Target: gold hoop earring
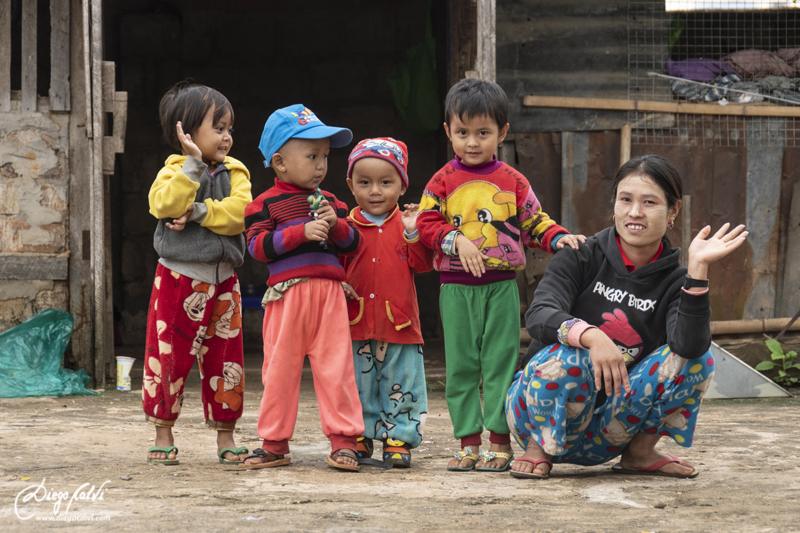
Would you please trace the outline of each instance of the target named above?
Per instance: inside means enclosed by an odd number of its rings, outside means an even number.
[[[615,221],[615,215],[612,215],[612,221],[616,222]]]

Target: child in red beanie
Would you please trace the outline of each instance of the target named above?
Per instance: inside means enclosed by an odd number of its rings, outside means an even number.
[[[400,213],[397,203],[408,187],[408,157],[406,144],[391,138],[377,138],[360,141],[350,154],[347,182],[359,206],[351,211],[349,220],[358,227],[362,239],[356,253],[343,256],[343,264],[347,273],[347,293],[356,380],[363,412],[365,433],[358,441],[359,462],[368,462],[373,452],[373,439],[383,440],[383,460],[399,467],[410,467],[410,451],[421,443],[427,412],[427,398],[418,307],[413,275],[432,270],[433,252],[420,243],[416,228],[418,205],[408,203]]]

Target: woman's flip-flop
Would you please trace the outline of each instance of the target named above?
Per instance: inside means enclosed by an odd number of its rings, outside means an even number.
[[[680,459],[673,455],[667,454],[669,458],[661,460],[643,469],[627,468],[622,467],[620,463],[615,464],[612,468],[612,472],[621,474],[636,475],[642,475],[668,477],[692,479],[697,477],[699,475],[699,471],[695,468],[692,473],[688,475],[684,475],[676,473],[662,472],[658,470],[667,464],[674,463],[680,463]]]
[[[334,452],[330,455],[326,457],[326,463],[333,468],[348,471],[359,472],[361,468],[357,465],[349,465],[337,462],[333,457],[345,457],[358,462],[358,457],[349,451],[343,449]]]
[[[475,471],[490,472],[503,472],[511,468],[511,460],[515,457],[511,454],[502,452],[491,452],[487,450],[483,450],[480,454],[481,458],[486,464],[496,458],[505,459],[506,461],[502,467],[481,467],[475,466]]]
[[[154,459],[148,458],[147,462],[152,464],[173,465],[178,465],[179,461],[177,458],[178,451],[177,447],[173,446],[165,447],[158,447],[154,446],[154,447],[149,448],[148,453],[157,452],[164,452],[166,459]],[[168,459],[169,455],[174,449],[176,459]]]
[[[224,455],[229,452],[230,452],[237,456],[242,453],[247,453],[250,451],[245,447],[241,447],[236,449],[227,448],[220,450],[218,454],[219,458],[219,463],[229,465],[238,465],[243,461],[232,461],[224,458]]]
[[[512,470],[510,473],[512,477],[527,479],[546,479],[550,477],[550,473],[543,475],[536,474],[533,472],[520,472]],[[544,459],[533,460],[525,457],[522,457],[515,460],[518,461],[527,462],[532,464],[535,470],[536,466],[543,463],[549,464],[552,470],[553,464],[550,460]]]
[[[260,448],[258,448],[253,450],[252,454],[247,457],[241,462],[237,463],[239,468],[244,469],[256,469],[276,467],[279,466],[291,464],[291,459],[286,457],[283,455],[278,455]],[[266,462],[246,464],[245,461],[254,458],[267,459]]]

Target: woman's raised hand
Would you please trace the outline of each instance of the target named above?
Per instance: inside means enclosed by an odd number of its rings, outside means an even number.
[[[745,225],[740,225],[729,231],[730,223],[725,223],[712,237],[708,237],[711,231],[711,226],[705,226],[692,241],[689,248],[689,260],[704,264],[709,265],[729,254],[743,244],[749,232],[744,231]]]

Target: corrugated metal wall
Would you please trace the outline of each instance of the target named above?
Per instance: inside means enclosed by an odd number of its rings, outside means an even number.
[[[619,164],[620,128],[627,120],[627,113],[584,110],[522,108],[522,99],[525,94],[618,98],[627,98],[627,2],[497,0],[497,77],[511,101],[510,123],[513,134],[504,152],[511,155],[519,169],[527,176],[547,212],[573,232],[592,234],[610,224],[612,178]],[[800,191],[800,149],[769,146],[725,147],[654,145],[633,145],[632,156],[653,153],[668,157],[683,175],[685,194],[691,196],[691,229],[694,236],[706,223],[717,229],[723,222],[746,223],[751,233],[747,243],[724,261],[713,265],[710,272],[713,320],[791,316],[800,308],[800,197],[792,191]],[[681,216],[669,236],[675,246],[681,246]]]

